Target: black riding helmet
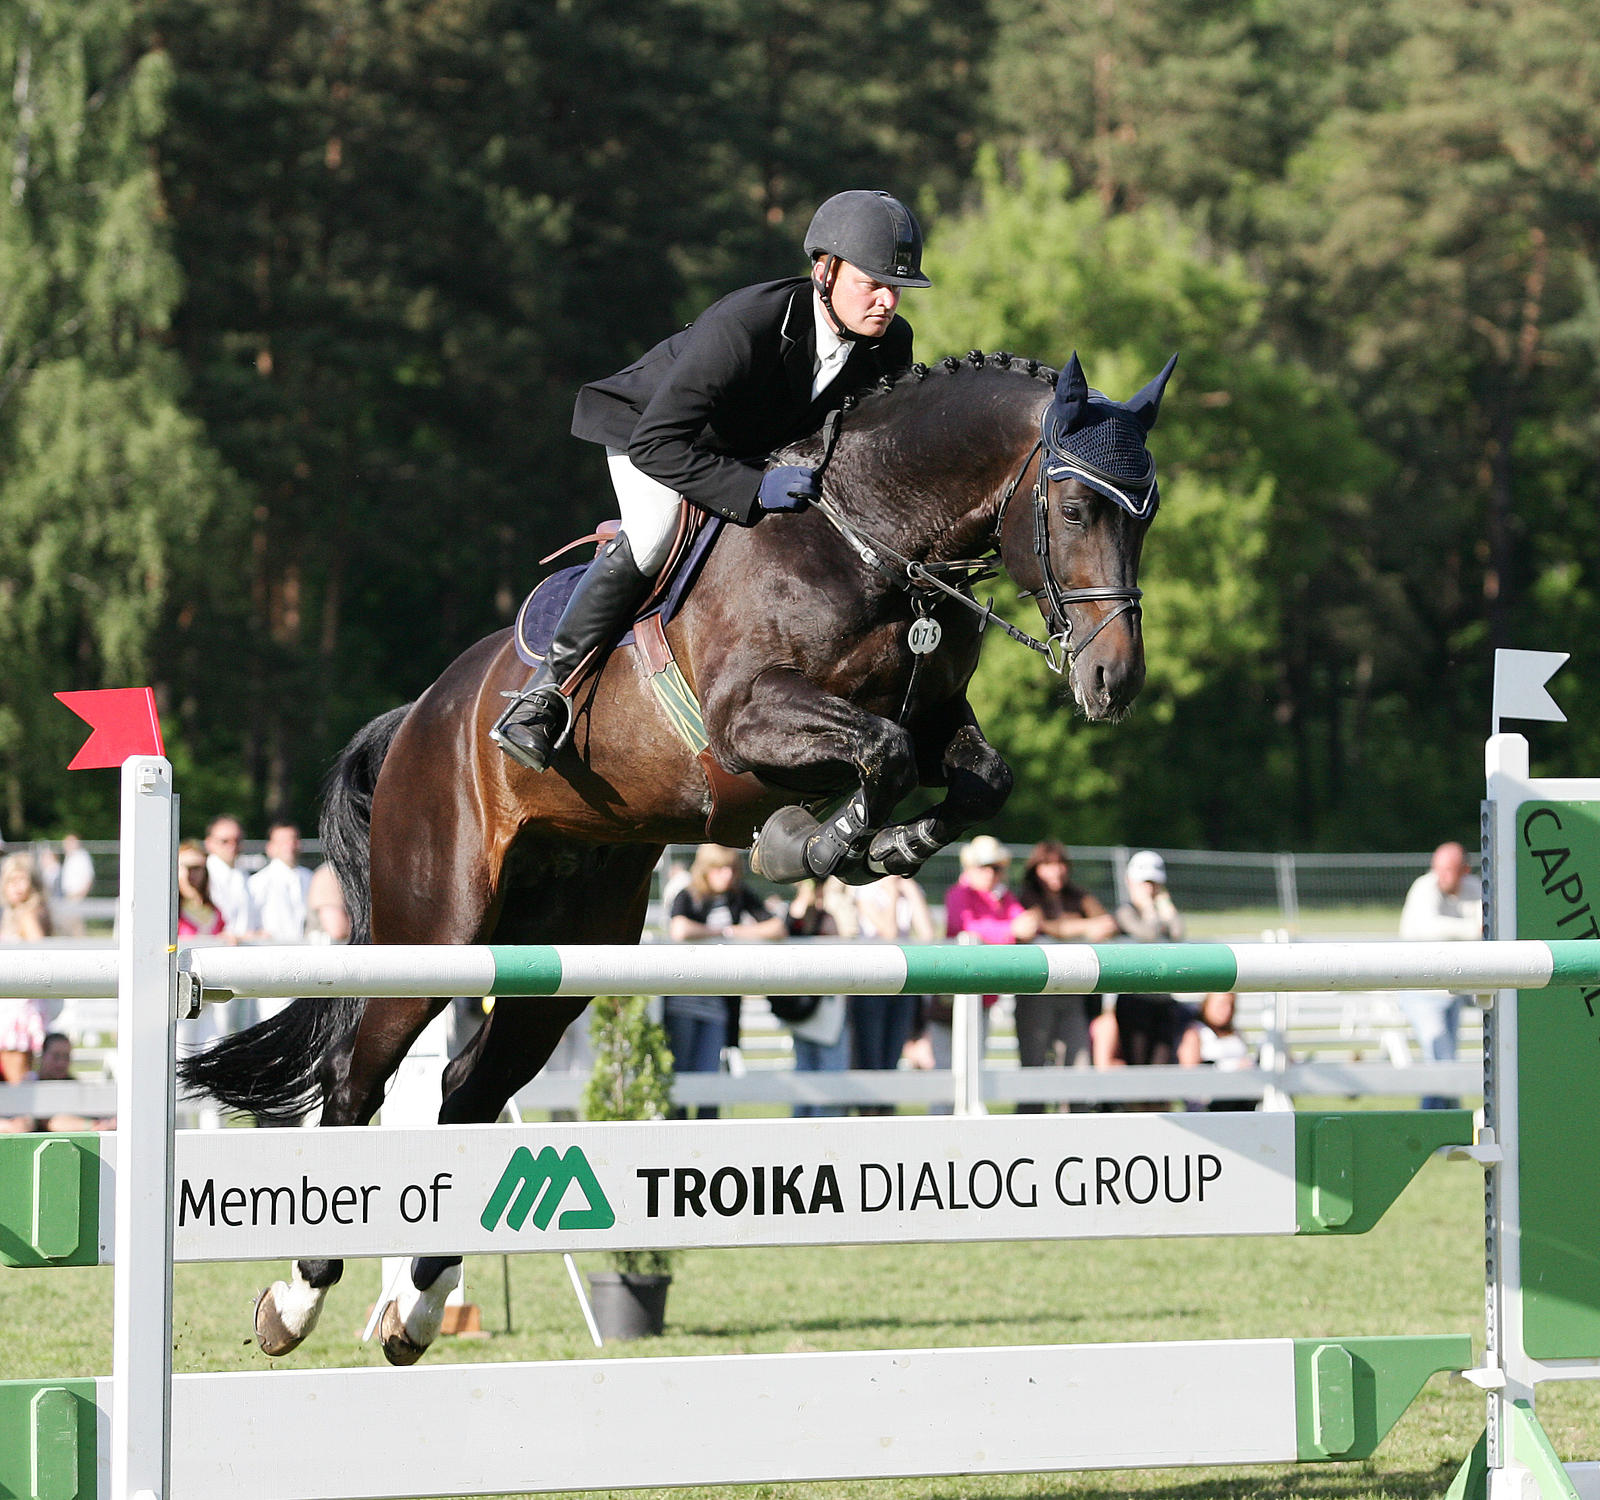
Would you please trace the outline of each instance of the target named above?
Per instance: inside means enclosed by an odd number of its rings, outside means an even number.
[[[885,191],[851,190],[832,196],[818,208],[805,235],[804,249],[813,260],[822,256],[838,257],[884,285],[924,288],[932,284],[921,272],[922,233],[916,218],[904,204]]]

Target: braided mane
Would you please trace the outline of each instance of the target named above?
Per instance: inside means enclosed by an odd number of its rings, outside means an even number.
[[[1059,370],[1030,358],[1020,358],[1007,351],[987,353],[974,349],[963,358],[947,356],[932,366],[919,362],[901,371],[882,377],[872,390],[845,398],[843,409],[848,412],[858,408],[875,409],[880,399],[900,389],[913,388],[931,376],[952,375],[965,370],[993,370],[1014,371],[1029,378],[1044,380],[1053,386],[1059,375]]]

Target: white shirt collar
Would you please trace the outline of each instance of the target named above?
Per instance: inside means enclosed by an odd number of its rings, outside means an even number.
[[[848,357],[850,345],[836,333],[818,296],[814,292],[812,302],[816,335],[816,352],[819,360],[833,360]]]
[[[849,356],[850,343],[840,338],[830,323],[819,296],[813,291],[812,303],[816,336],[816,354],[815,375],[812,394],[814,399],[836,376]]]

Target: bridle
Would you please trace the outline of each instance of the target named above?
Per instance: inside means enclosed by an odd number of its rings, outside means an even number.
[[[1041,433],[1004,490],[982,557],[928,564],[909,558],[846,517],[825,497],[812,502],[864,562],[911,595],[919,616],[930,613],[939,595],[980,616],[980,633],[992,623],[1014,640],[1043,656],[1050,670],[1062,675],[1115,618],[1141,610],[1142,590],[1127,585],[1063,588],[1056,575],[1050,553],[1050,505],[1055,468],[1070,472],[1103,494],[1111,487],[1058,445],[1048,405],[1041,421]],[[999,554],[1008,507],[1035,460],[1039,460],[1031,497],[1033,550],[1039,561],[1042,583],[1038,589],[1021,591],[1023,598],[1043,598],[1048,632],[1043,642],[993,613],[993,598],[981,606],[971,592],[973,586],[997,575],[992,559]],[[1075,640],[1068,608],[1077,603],[1121,601],[1080,640]],[[834,454],[841,413],[838,409],[829,413],[823,428],[823,456],[816,470],[819,479]],[[1155,493],[1153,466],[1141,520],[1154,513]],[[1119,489],[1108,497],[1135,515],[1127,497]]]

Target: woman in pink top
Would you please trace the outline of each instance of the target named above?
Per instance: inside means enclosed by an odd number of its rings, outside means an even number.
[[[191,936],[216,937],[226,934],[226,920],[211,899],[209,891],[209,875],[204,848],[194,840],[185,840],[178,850],[177,881],[179,904],[177,931],[179,937]]]
[[[1031,941],[1038,933],[1038,913],[1029,910],[1002,884],[1011,858],[1009,850],[990,835],[979,835],[961,850],[962,874],[957,884],[948,891],[945,900],[947,936],[953,939],[968,931],[976,934],[983,944],[1008,944]],[[993,1004],[995,997],[986,996],[985,1005]]]
[[[961,849],[962,874],[957,884],[945,894],[947,936],[953,939],[971,931],[983,944],[1007,944],[1030,941],[1038,934],[1038,912],[1028,910],[1002,883],[1011,858],[1009,850],[991,835],[979,835]],[[941,1070],[951,1067],[951,1015],[939,1008],[936,996],[928,1018],[926,1037],[932,1052],[932,1066]],[[986,1046],[988,1013],[998,996],[983,996],[983,1037]],[[933,1106],[931,1113],[949,1113],[949,1106]]]

